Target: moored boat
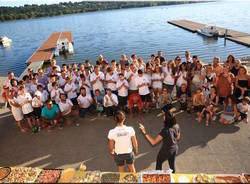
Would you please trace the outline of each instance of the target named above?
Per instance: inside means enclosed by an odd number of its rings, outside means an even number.
[[[0,42],[3,46],[4,47],[9,47],[11,44],[12,40],[9,38],[5,36],[1,36],[0,38]]]
[[[215,27],[217,26],[211,25],[207,25],[205,26],[201,29],[197,29],[197,33],[198,33],[205,36],[210,37],[217,37],[219,36],[219,32],[217,28]]]

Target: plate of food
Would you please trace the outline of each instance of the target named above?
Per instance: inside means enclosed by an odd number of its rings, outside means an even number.
[[[92,171],[94,172],[87,171],[85,174],[84,183],[100,183],[101,181],[101,176],[99,171]]]
[[[0,180],[2,180],[8,176],[11,172],[11,168],[9,167],[4,167],[0,168]]]
[[[121,173],[120,178],[120,183],[138,183],[139,181],[139,174],[137,173]]]
[[[24,167],[13,167],[12,169],[11,167],[11,172],[3,181],[7,183],[31,183],[35,182],[37,178],[42,170],[38,168]]]
[[[66,183],[70,182],[71,178],[72,179],[76,172],[74,168],[70,168],[63,170],[61,174],[60,178],[58,182],[61,183]]]
[[[193,176],[193,182],[196,183],[214,183],[214,176],[206,174],[200,173],[202,174],[197,174]]]
[[[103,172],[102,174],[101,172],[101,183],[119,183],[120,177],[120,173]]]
[[[170,174],[165,174],[161,173],[157,174],[152,174],[146,173],[148,174],[143,174],[142,177],[142,183],[169,183],[171,182],[171,178]]]
[[[215,182],[218,183],[244,183],[244,178],[243,180],[242,176],[238,175],[215,175]]]
[[[52,170],[48,169],[44,169],[40,174],[36,181],[36,183],[57,183],[58,179],[59,180],[62,170],[56,169]]]

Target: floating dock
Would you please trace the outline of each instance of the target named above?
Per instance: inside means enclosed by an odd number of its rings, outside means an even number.
[[[21,79],[24,75],[28,74],[28,68],[32,68],[34,72],[38,72],[36,71],[41,67],[42,67],[45,62],[50,62],[53,57],[54,57],[54,53],[57,45],[58,40],[68,39],[67,40],[72,43],[73,43],[73,40],[71,31],[68,31],[64,32],[53,32],[43,44],[30,56],[26,62],[28,65],[28,66],[20,76],[19,78]]]
[[[219,37],[224,37],[224,34],[226,30],[227,30],[227,32],[226,39],[227,39],[234,42],[250,47],[250,34],[248,33],[241,32],[230,29],[224,29],[226,28],[218,27],[216,26],[220,33]],[[197,31],[197,29],[201,29],[207,24],[204,24],[187,20],[183,19],[181,20],[176,20],[168,21],[168,23],[179,27],[194,33],[198,32]]]

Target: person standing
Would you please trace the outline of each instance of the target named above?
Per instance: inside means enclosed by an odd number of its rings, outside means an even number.
[[[116,126],[115,128],[110,130],[108,134],[110,152],[112,156],[113,156],[117,166],[118,166],[118,171],[120,172],[124,172],[125,168],[125,164],[127,165],[130,172],[136,172],[134,164],[135,156],[138,152],[138,146],[137,141],[133,127],[129,127],[125,125],[124,124],[124,123],[126,119],[125,113],[122,111],[117,111],[115,115]]]
[[[171,170],[172,168],[174,174],[176,170],[175,167],[175,159],[178,149],[178,142],[180,139],[180,130],[179,126],[176,122],[176,119],[171,110],[167,109],[165,110],[164,123],[164,127],[159,134],[155,139],[150,136],[146,131],[146,130],[143,125],[140,124],[140,129],[145,136],[145,137],[149,142],[152,146],[154,146],[161,142],[163,142],[160,150],[157,157],[156,166],[156,170],[162,170],[162,165],[164,161],[168,160],[170,168]]]

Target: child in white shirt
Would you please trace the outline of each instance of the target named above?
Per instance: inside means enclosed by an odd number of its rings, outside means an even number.
[[[242,101],[241,103],[237,104],[237,109],[238,109],[240,113],[240,117],[243,122],[248,123],[249,119],[248,121],[249,117],[247,116],[249,116],[250,108],[249,101],[250,101],[249,97],[245,97]]]

